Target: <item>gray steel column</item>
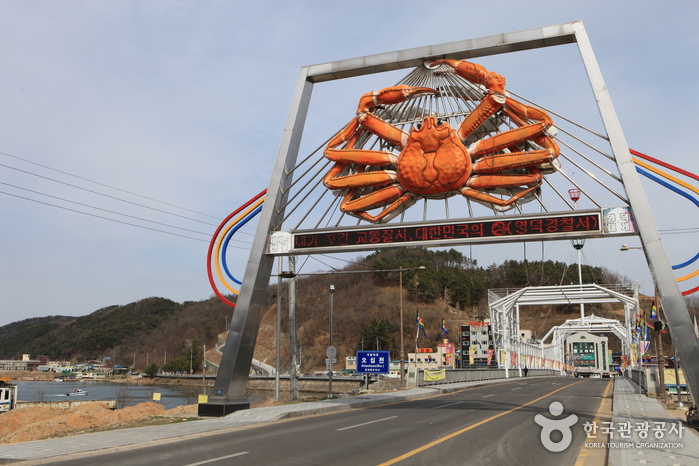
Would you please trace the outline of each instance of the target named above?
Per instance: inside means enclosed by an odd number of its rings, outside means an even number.
[[[685,366],[686,381],[695,407],[699,393],[699,343],[694,332],[689,314],[673,273],[651,211],[637,173],[606,87],[582,23],[572,23],[579,48],[610,142],[638,229],[646,258],[664,309],[667,320],[677,343],[680,359],[689,362]]]
[[[261,319],[264,310],[266,295],[275,256],[266,254],[267,245],[270,234],[283,218],[289,187],[292,181],[291,171],[295,165],[311,96],[313,85],[307,78],[308,67],[304,67],[301,71],[292,102],[291,109],[285,126],[276,161],[250,254],[241,289],[232,318],[218,374],[208,403],[199,405],[199,416],[222,416],[236,410],[249,408],[249,404],[245,396],[248,378]]]
[[[296,311],[296,290],[297,286],[296,277],[295,256],[288,257],[290,279],[289,284],[289,325],[290,347],[290,401],[297,401],[299,397],[298,377],[297,340]]]
[[[280,397],[280,373],[281,335],[281,312],[283,301],[282,297],[283,295],[283,280],[281,275],[281,271],[283,266],[283,256],[279,256],[278,261],[277,290],[277,299],[275,341],[275,402],[279,403]]]

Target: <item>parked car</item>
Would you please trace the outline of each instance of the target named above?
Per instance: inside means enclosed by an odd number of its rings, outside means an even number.
[[[604,372],[601,374],[602,378],[610,378],[611,376],[609,372]]]

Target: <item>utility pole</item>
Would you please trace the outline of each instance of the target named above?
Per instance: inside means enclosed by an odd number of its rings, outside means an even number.
[[[206,345],[203,345],[203,356],[202,377],[202,394],[205,395],[206,393],[205,379],[206,365],[206,355],[205,357],[206,349]]]
[[[289,333],[290,355],[290,401],[298,401],[299,396],[298,377],[298,370],[300,366],[297,360],[297,337],[296,314],[296,297],[297,285],[295,273],[295,256],[289,256],[288,260],[290,277],[289,284]]]
[[[661,399],[665,399],[665,391],[664,368],[664,357],[663,353],[661,333],[662,333],[663,325],[662,321],[658,320],[654,322],[654,330],[656,331],[657,345],[657,357],[659,376],[659,382],[658,395]]]
[[[275,402],[280,402],[280,364],[281,324],[281,318],[282,296],[283,292],[281,271],[283,264],[283,257],[280,255],[278,262],[278,269],[279,271],[277,285],[277,303],[275,342]]]
[[[330,285],[329,288],[329,345],[326,354],[328,358],[328,362],[326,366],[328,373],[329,380],[328,389],[328,398],[333,398],[332,391],[333,369],[332,360],[335,356],[333,353],[334,348],[333,345],[333,297],[335,289],[334,285]]]

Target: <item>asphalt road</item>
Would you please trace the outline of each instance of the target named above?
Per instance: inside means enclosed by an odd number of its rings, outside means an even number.
[[[419,400],[332,414],[287,420],[145,446],[92,455],[88,458],[73,458],[62,463],[74,465],[217,465],[386,465],[390,464],[411,465],[439,464],[444,465],[539,465],[543,464],[574,465],[586,437],[582,424],[592,423],[610,379],[577,379],[563,378],[517,379],[504,383],[469,389]],[[535,416],[540,415],[553,420],[567,419],[572,413],[578,417],[571,429],[572,442],[561,452],[551,452],[542,445],[542,427],[535,422]],[[553,445],[564,446],[562,433],[554,430],[548,437]],[[560,414],[549,409],[553,401],[560,402],[564,409]],[[51,464],[63,464],[55,457]]]

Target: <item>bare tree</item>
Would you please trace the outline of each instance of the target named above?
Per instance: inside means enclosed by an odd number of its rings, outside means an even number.
[[[115,399],[117,403],[117,409],[121,409],[125,407],[134,400],[135,397],[133,396],[129,387],[125,386],[120,386],[115,389]]]

